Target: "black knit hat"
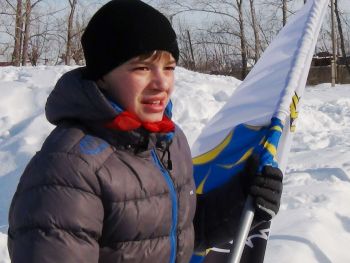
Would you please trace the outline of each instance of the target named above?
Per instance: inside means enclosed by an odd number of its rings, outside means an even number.
[[[176,35],[170,23],[166,17],[158,11],[152,7],[139,0],[112,0],[97,11],[90,21],[82,37],[81,41],[83,48],[86,61],[86,67],[85,78],[93,80],[96,80],[116,67],[134,57],[157,50],[162,50],[170,52],[177,62],[179,57],[179,51],[176,39]]]

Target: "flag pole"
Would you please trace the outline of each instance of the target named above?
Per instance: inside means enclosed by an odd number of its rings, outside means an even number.
[[[228,263],[239,263],[244,250],[245,245],[255,213],[255,209],[253,205],[253,198],[249,195],[246,201],[240,221],[239,228],[239,232],[238,232],[230,250],[230,254],[228,259]]]

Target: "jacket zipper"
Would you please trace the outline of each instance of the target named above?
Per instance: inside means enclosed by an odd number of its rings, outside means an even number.
[[[175,263],[176,253],[176,244],[177,246],[176,237],[177,219],[178,209],[178,205],[177,196],[173,180],[171,178],[169,172],[164,166],[160,160],[157,154],[155,149],[152,149],[151,153],[154,161],[156,165],[159,169],[164,177],[170,191],[171,200],[172,204],[172,222],[170,234],[170,243],[171,247],[170,256],[170,263]]]

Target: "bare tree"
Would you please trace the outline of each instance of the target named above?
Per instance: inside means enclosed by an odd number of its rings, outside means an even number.
[[[85,6],[77,0],[70,0],[68,5],[59,10],[55,1],[51,0],[0,0],[0,51],[5,54],[0,58],[11,57],[11,61],[18,66],[22,64],[25,65],[29,61],[33,64],[37,63],[42,59],[45,63],[49,62],[53,64],[57,63],[57,57],[62,55],[63,61],[68,63],[74,60],[76,64],[83,64],[83,53],[80,44],[80,38],[86,24],[90,17],[99,6],[103,4],[107,0],[98,0],[91,3],[85,2]],[[84,21],[78,21],[77,14],[84,15]],[[64,16],[62,11],[66,11],[69,10],[67,17]],[[45,2],[45,5],[41,5],[35,6],[40,2]]]
[[[226,61],[226,58],[219,59],[219,56],[224,52],[231,53],[231,57],[235,51],[231,49],[234,47],[239,50],[241,59],[241,78],[245,77],[247,73],[247,46],[245,33],[244,10],[243,6],[244,0],[202,0],[194,2],[190,5],[183,1],[176,0],[169,4],[176,7],[174,8],[172,14],[178,14],[188,12],[197,12],[209,15],[216,18],[211,24],[211,28],[201,29],[208,32],[212,39],[204,42],[209,46],[208,48],[213,50],[211,52],[217,61]],[[232,43],[237,42],[241,43],[237,46]],[[234,65],[231,63],[225,63],[226,67],[229,64]],[[230,54],[225,54],[224,57],[227,57]],[[173,15],[169,16],[173,18]]]
[[[288,16],[301,6],[304,0],[196,0],[148,0],[152,4],[166,13],[177,31],[181,55],[180,64],[193,69],[193,62],[195,58],[196,70],[229,74],[242,78],[247,74],[249,60],[257,61],[261,53],[269,44],[281,28],[287,21]],[[68,0],[66,6],[59,10],[52,0],[0,0],[0,51],[3,59],[11,60],[15,65],[25,65],[29,61],[33,64],[42,63],[71,63],[80,64],[84,62],[80,39],[88,20],[93,13],[105,0],[99,0],[91,2],[74,0]],[[349,33],[350,23],[349,13],[342,12],[342,2],[337,1],[337,17],[340,49],[344,58],[350,49]],[[330,27],[326,24],[322,30],[320,39],[317,49],[323,51],[331,50]],[[193,17],[204,17],[199,23],[193,21]],[[179,27],[180,21],[186,22],[187,26]],[[41,1],[47,3],[35,7]]]
[[[254,53],[254,57],[255,63],[257,62],[260,57],[261,44],[259,34],[259,29],[256,14],[255,9],[255,5],[254,0],[249,0],[250,2],[250,7],[252,22],[252,26],[254,34],[255,44]]]
[[[191,47],[192,43],[190,45],[189,33],[186,32],[189,32],[189,27],[187,24],[178,22],[180,23],[178,25],[179,31],[178,38],[180,53],[181,64],[182,63],[184,67],[191,69],[192,65]]]
[[[195,69],[195,61],[193,49],[193,43],[192,45],[191,35],[189,30],[186,30],[187,34],[188,42],[190,50],[191,56],[191,66],[189,66],[193,69]]]
[[[68,19],[67,38],[66,48],[65,59],[65,63],[66,65],[70,65],[72,57],[72,42],[73,30],[74,14],[76,9],[77,1],[78,0],[68,0],[69,2],[70,7],[70,11]]]
[[[22,29],[23,25],[22,6],[22,0],[17,0],[17,5],[15,9],[16,16],[15,25],[15,39],[14,48],[12,56],[12,62],[14,66],[20,66],[21,55]]]
[[[264,0],[266,1],[261,0],[260,3],[267,7],[271,10],[275,17],[277,21],[281,21],[280,27],[284,27],[286,25],[288,18],[289,15],[295,13],[295,10],[292,9],[293,4],[297,4],[299,2],[299,7],[301,2],[294,0]],[[270,12],[265,12],[265,17],[268,13]],[[269,24],[271,22],[265,21]]]
[[[4,22],[2,26],[6,28],[6,33],[13,38],[13,46],[12,58],[11,60],[14,66],[26,65],[28,60],[29,40],[31,36],[30,33],[30,26],[32,22],[31,17],[32,13],[32,9],[43,0],[38,0],[33,3],[29,0],[26,0],[24,3],[22,0],[18,0],[14,3],[9,0],[5,0],[6,4],[9,9],[6,9],[6,6],[2,5],[8,12],[5,12],[9,19],[6,26]],[[14,19],[14,28],[12,24]]]
[[[31,36],[30,27],[31,27],[32,19],[31,21],[32,10],[36,5],[42,1],[43,0],[38,0],[33,3],[31,3],[31,0],[26,0],[25,13],[23,14],[25,18],[24,23],[23,41],[22,46],[22,55],[21,53],[22,61],[22,65],[26,65],[28,60],[29,41]]]
[[[282,12],[283,22],[283,26],[285,26],[287,22],[287,0],[282,0]]]
[[[242,67],[241,78],[244,79],[247,74],[247,51],[247,47],[245,33],[243,17],[243,0],[236,0],[236,2],[238,9],[239,21],[240,35],[241,49]]]
[[[31,20],[30,22],[31,14],[31,8],[32,8],[30,0],[26,0],[25,17],[24,36],[23,40],[22,57],[22,65],[26,65],[26,64],[28,60],[28,50],[30,30],[30,26]]]
[[[80,19],[76,19],[75,26],[75,32],[73,36],[72,37],[72,57],[76,65],[82,65],[83,62],[84,64],[84,55],[83,50],[80,39],[81,39],[83,33],[88,22],[83,12],[82,11]]]
[[[28,59],[33,66],[37,65],[41,57],[45,52],[45,56],[48,51],[53,49],[53,46],[50,40],[51,31],[50,26],[52,24],[50,19],[46,16],[45,19],[40,19],[40,16],[32,15],[36,17],[31,21],[31,32],[29,40],[28,49]],[[43,59],[45,64],[48,62],[47,59]]]
[[[335,13],[337,21],[337,24],[340,41],[340,46],[342,54],[342,56],[345,62],[345,65],[349,73],[350,73],[350,67],[347,58],[345,47],[345,43],[343,31],[342,23],[338,6],[338,0],[335,0],[334,5]]]

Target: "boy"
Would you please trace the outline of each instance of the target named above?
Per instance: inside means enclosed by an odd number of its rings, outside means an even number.
[[[12,263],[40,263],[63,262],[67,263],[168,262],[189,262],[194,249],[201,250],[232,239],[246,195],[250,193],[267,205],[263,207],[257,202],[259,220],[269,220],[278,210],[282,187],[282,176],[280,170],[273,168],[258,176],[264,181],[234,179],[226,185],[210,193],[196,197],[192,173],[192,165],[190,151],[184,134],[171,120],[171,106],[170,97],[174,87],[174,70],[179,57],[179,52],[174,31],[165,16],[140,0],[113,0],[101,8],[90,21],[82,38],[82,43],[86,60],[86,67],[66,73],[59,81],[47,100],[46,109],[47,119],[57,126],[44,143],[41,150],[34,156],[23,173],[11,206],[9,222],[9,249]],[[247,178],[255,178],[256,162],[249,166]],[[253,191],[254,187],[264,190]]]

